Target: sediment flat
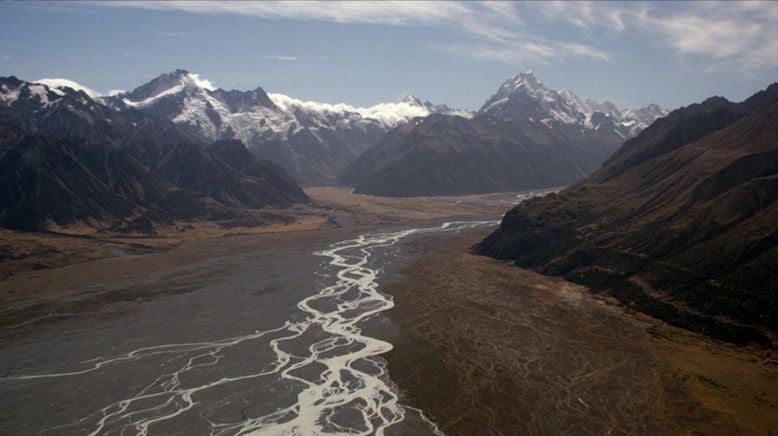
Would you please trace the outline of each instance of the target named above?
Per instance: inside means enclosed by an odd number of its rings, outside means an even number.
[[[468,249],[491,230],[483,229],[419,237],[403,243],[399,258],[390,258],[379,290],[393,296],[398,306],[376,318],[370,334],[389,341],[395,348],[384,356],[403,404],[420,409],[447,434],[768,434],[778,431],[778,365],[771,351],[725,345],[666,325],[589,293],[585,288],[470,253]],[[65,266],[12,274],[0,283],[0,373],[9,376],[75,367],[98,356],[112,356],[149,345],[211,341],[281,326],[300,300],[316,290],[321,259],[310,253],[331,243],[380,229],[418,227],[456,218],[499,217],[516,195],[402,199],[354,195],[343,188],[315,188],[308,193],[315,203],[302,211],[296,225],[241,229],[198,228],[161,251],[129,253]],[[0,411],[5,421],[0,434],[28,434],[74,422],[125,395],[136,395],[166,362],[112,367],[88,377],[6,383],[0,396]],[[251,345],[213,368],[240,372],[273,355]],[[236,402],[250,406],[273,400],[259,395],[250,383],[233,392]],[[62,252],[96,243],[115,243],[76,238],[62,241]],[[38,414],[42,397],[50,407],[45,415]],[[160,429],[173,431],[185,424],[177,421]],[[188,427],[196,434],[206,427]],[[63,435],[75,427],[62,427]],[[206,395],[202,400],[220,402]],[[66,238],[48,234],[42,238]]]
[[[14,273],[0,282],[0,434],[87,434],[96,430],[132,428],[159,418],[150,433],[208,434],[216,423],[232,423],[267,414],[297,398],[294,384],[263,382],[257,375],[273,365],[278,356],[269,342],[303,321],[298,302],[319,292],[334,272],[323,268],[323,258],[314,254],[340,241],[350,240],[364,233],[403,230],[410,226],[437,226],[449,216],[497,215],[505,206],[498,202],[466,206],[449,199],[438,209],[435,201],[416,200],[423,215],[403,213],[408,201],[382,200],[382,209],[395,218],[376,224],[371,221],[369,205],[354,210],[342,205],[333,210],[319,204],[300,212],[307,217],[312,209],[322,211],[325,225],[319,228],[258,228],[221,235],[193,235],[166,249],[87,260],[65,266]],[[290,355],[300,356],[324,333],[315,329],[300,337],[301,343],[285,343]],[[106,242],[72,236],[14,234],[12,238],[62,238],[62,254],[75,247],[72,241]],[[389,263],[398,260],[380,250],[372,260],[382,271],[394,268]],[[195,393],[199,410],[186,414],[189,392]],[[145,410],[137,423],[130,419],[136,409],[122,411],[129,404]],[[371,318],[380,327],[381,317]]]
[[[158,253],[192,242],[235,236],[306,232],[359,225],[379,225],[408,223],[452,217],[498,216],[506,211],[515,195],[511,193],[504,193],[451,197],[431,197],[397,198],[355,194],[347,187],[306,187],[306,193],[311,199],[311,203],[286,209],[263,209],[244,212],[255,219],[245,222],[194,220],[177,222],[169,226],[156,228],[153,234],[119,233],[82,225],[53,229],[47,232],[23,232],[0,228],[0,307],[5,299],[2,289],[5,279],[15,276],[38,276],[49,271],[75,264],[101,259]],[[16,280],[11,280],[12,286],[16,286]]]
[[[586,288],[470,253],[469,248],[489,232],[481,230],[416,242],[420,257],[404,271],[405,279],[387,285],[382,289],[394,296],[397,306],[387,314],[399,328],[389,340],[395,347],[387,356],[391,377],[399,387],[404,403],[423,409],[448,435],[525,434],[775,434],[778,430],[778,365],[771,351],[727,345],[680,330],[590,294]]]

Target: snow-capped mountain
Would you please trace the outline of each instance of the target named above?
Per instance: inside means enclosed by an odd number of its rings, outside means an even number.
[[[437,195],[454,195],[532,189],[568,185],[589,175],[628,138],[634,136],[666,112],[654,105],[634,111],[622,109],[610,102],[601,103],[583,99],[569,91],[555,91],[544,86],[531,71],[516,75],[505,82],[474,116],[466,119],[441,115],[435,115],[400,126],[390,131],[373,147],[365,152],[342,172],[340,179],[343,184],[353,186],[357,193],[397,196]],[[408,96],[403,100],[416,105],[425,104]]]
[[[220,89],[206,79],[185,70],[177,70],[160,76],[129,92],[113,92],[97,99],[105,105],[116,110],[136,109],[168,119],[190,131],[212,139],[239,139],[257,156],[278,163],[302,183],[311,185],[335,183],[345,168],[392,130],[412,119],[436,114],[466,118],[494,119],[513,124],[522,132],[551,132],[571,143],[588,144],[586,153],[593,153],[598,159],[606,157],[626,139],[634,136],[667,112],[655,105],[635,110],[623,109],[612,103],[583,99],[571,91],[549,89],[530,72],[519,74],[507,80],[476,114],[425,101],[408,94],[395,101],[365,107],[300,100],[280,93],[266,93],[262,88],[246,91]],[[47,105],[55,101],[66,91],[85,97],[96,95],[95,91],[66,79],[44,79],[36,83],[2,93],[0,99]]]
[[[548,88],[534,76],[532,70],[516,75],[502,84],[498,90],[483,106],[478,113],[494,116],[505,121],[520,121],[540,122],[552,128],[555,123],[567,125],[577,125],[585,128],[599,130],[603,129],[611,130],[622,138],[628,138],[636,135],[658,118],[665,116],[668,112],[653,104],[641,109],[633,110],[619,108],[616,104],[606,101],[602,103],[589,99],[584,99],[572,92],[565,90],[556,91]]]
[[[14,105],[42,108],[50,106],[61,102],[65,96],[78,97],[78,93],[72,91],[78,91],[80,87],[74,82],[70,82],[69,86],[63,86],[63,83],[59,83],[60,86],[54,86],[41,82],[32,83],[19,80],[13,77],[3,79],[0,83],[0,103],[6,106],[10,106]]]
[[[57,81],[26,82],[13,77],[0,77],[0,226],[16,229],[39,230],[55,226],[83,225],[134,232],[151,233],[156,225],[168,226],[176,219],[212,216],[239,216],[241,208],[284,207],[309,200],[296,182],[279,166],[252,156],[241,142],[232,140],[214,141],[168,120],[136,110],[116,110],[94,101],[77,83]]]
[[[36,81],[35,83],[46,85],[56,92],[58,91],[64,91],[68,88],[78,91],[82,91],[83,92],[93,99],[100,97],[100,93],[92,89],[71,80],[60,78],[44,78]]]
[[[422,101],[412,96],[407,96],[398,101],[362,108],[344,104],[331,104],[300,100],[278,93],[267,94],[262,88],[246,91],[216,89],[211,82],[185,70],[178,70],[158,77],[132,91],[102,98],[105,103],[117,109],[136,108],[158,116],[164,117],[213,139],[240,139],[258,156],[277,162],[305,184],[328,184],[333,182],[341,170],[365,150],[374,144],[390,129],[413,118],[426,116],[432,113],[441,113],[470,117],[472,113]]]

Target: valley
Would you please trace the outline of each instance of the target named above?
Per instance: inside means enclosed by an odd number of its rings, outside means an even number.
[[[227,436],[778,435],[778,43],[778,1],[746,0],[736,2],[456,1],[184,1],[96,2],[43,0],[0,4],[0,436],[52,435]]]
[[[350,188],[336,187],[308,187],[305,192],[312,202],[307,205],[297,205],[292,208],[241,211],[245,215],[238,219],[210,220],[205,219],[177,220],[168,226],[158,226],[154,234],[112,232],[85,226],[70,226],[43,233],[21,232],[0,228],[0,252],[5,257],[0,265],[0,279],[26,272],[34,275],[36,271],[60,267],[95,259],[157,253],[193,241],[255,234],[295,232],[337,228],[343,226],[387,224],[399,224],[448,217],[467,217],[499,214],[510,202],[510,195],[503,193],[456,197],[396,198],[354,194]]]
[[[93,260],[61,268],[17,274],[0,282],[5,320],[0,336],[1,410],[8,425],[25,433],[70,434],[112,434],[128,426],[153,434],[172,429],[235,435],[249,428],[274,433],[284,428],[315,429],[311,416],[330,416],[325,427],[371,433],[383,427],[386,434],[433,434],[437,426],[447,434],[505,434],[521,429],[534,433],[574,431],[620,434],[680,433],[689,427],[703,433],[715,429],[728,434],[759,434],[775,427],[777,369],[769,350],[735,348],[671,327],[621,307],[613,300],[594,297],[583,287],[471,254],[469,248],[491,231],[496,219],[521,193],[442,198],[380,198],[354,194],[341,188],[316,188],[306,192],[330,219],[319,228],[191,239],[163,252]],[[328,406],[310,416],[292,405],[302,382],[326,375],[342,353],[362,350],[353,339],[330,341],[317,324],[328,330],[344,320],[325,313],[337,303],[364,335],[386,342],[375,351],[382,357],[354,359],[352,368],[379,385],[357,382],[347,375],[337,383],[341,390],[327,394]],[[355,262],[361,255],[342,253],[355,274],[342,275],[343,288],[335,294],[325,290],[334,273],[319,254],[338,253],[367,234],[375,235],[366,262]],[[396,394],[397,406],[375,409],[383,418],[361,421],[351,408],[366,398],[390,401],[380,390]],[[30,421],[43,391],[48,399],[50,413]],[[457,220],[481,227],[448,231],[440,224]],[[357,303],[350,280],[366,287],[365,302]],[[362,282],[368,270],[376,282]],[[378,391],[362,391],[359,387],[377,386]],[[302,366],[309,351],[311,366]]]
[[[308,313],[325,313],[330,304],[313,296],[341,299],[327,291],[340,263],[322,260],[369,234],[376,235],[371,248],[360,248],[361,242],[339,262],[348,262],[370,249],[369,263],[354,265],[356,277],[340,291],[343,299],[353,299],[354,285],[367,286],[358,279],[368,268],[383,277],[410,259],[393,245],[413,233],[447,234],[459,226],[494,225],[494,221],[477,224],[486,215],[496,216],[516,194],[501,194],[486,198],[436,199],[437,207],[417,198],[416,212],[403,214],[409,202],[377,201],[393,222],[360,223],[373,200],[365,197],[352,202],[360,206],[349,212],[351,223],[342,227],[282,233],[248,234],[188,241],[163,252],[88,261],[61,268],[17,274],[0,282],[0,291],[4,297],[0,338],[1,390],[0,410],[7,417],[4,425],[24,433],[116,433],[128,425],[153,432],[184,426],[195,432],[217,429],[223,434],[239,434],[243,424],[235,423],[235,406],[240,402],[243,416],[254,416],[257,428],[314,428],[316,416],[296,412],[297,376],[315,381],[322,362],[337,358],[349,345],[334,341],[331,350],[312,357],[311,366],[290,378],[280,371],[266,372],[274,363],[297,366],[297,355],[329,343],[317,326],[329,329],[330,322],[314,321],[299,310],[305,300]],[[342,311],[356,317],[345,330],[364,329],[374,336],[373,329],[390,328],[382,316],[370,316],[374,303],[355,303]],[[418,413],[395,406],[395,412],[410,415],[402,428],[430,429]],[[36,420],[28,419],[44,391],[52,411]],[[390,383],[390,379],[366,369],[362,358],[354,358],[354,365],[381,383]],[[371,284],[363,289],[377,301],[392,302]],[[328,409],[350,416],[348,401]],[[270,413],[277,407],[289,407],[289,413],[279,417]],[[341,199],[337,209],[344,208],[347,192],[329,193]],[[385,415],[388,424],[402,422],[401,415]],[[282,336],[284,353],[272,351]],[[345,425],[359,427],[348,418]],[[305,335],[297,328],[307,324]]]

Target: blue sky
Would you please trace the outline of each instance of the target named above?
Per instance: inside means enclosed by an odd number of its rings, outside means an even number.
[[[672,109],[716,94],[739,101],[778,79],[778,2],[662,3],[627,3],[389,2],[302,2],[175,2],[144,2],[0,3],[0,75],[32,80],[49,77],[65,77],[102,92],[112,89],[131,89],[164,72],[183,67],[226,89],[251,89],[260,86],[269,92],[280,92],[300,99],[365,106],[396,99],[405,93],[457,107],[476,109],[511,75],[530,69],[549,87],[569,89],[581,95],[634,108],[653,102]]]

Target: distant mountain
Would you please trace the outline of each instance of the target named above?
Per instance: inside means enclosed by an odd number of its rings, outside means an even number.
[[[515,76],[504,83],[475,116],[467,119],[440,114],[418,119],[398,126],[346,168],[340,178],[342,183],[355,187],[356,192],[392,196],[453,195],[553,187],[571,184],[589,175],[627,138],[631,137],[666,112],[653,105],[637,111],[624,110],[611,103],[598,103],[591,100],[584,101],[571,92],[549,90],[529,72]]]
[[[279,167],[251,156],[238,141],[215,143],[200,135],[181,128],[169,121],[132,109],[117,111],[96,102],[84,91],[74,88],[74,84],[58,82],[52,85],[26,82],[10,77],[0,80],[0,226],[25,230],[38,230],[76,225],[132,231],[152,232],[155,222],[171,224],[174,219],[224,215],[227,208],[285,207],[308,199],[298,185]]]
[[[503,259],[590,286],[594,292],[605,292],[638,309],[682,327],[734,342],[767,341],[760,330],[778,331],[778,268],[778,106],[778,83],[739,104],[717,97],[673,111],[624,144],[592,177],[556,195],[526,201],[506,214],[499,229],[475,248],[479,253]]]
[[[376,142],[391,128],[414,117],[438,113],[456,114],[462,116],[471,116],[470,112],[450,109],[443,105],[434,105],[409,95],[396,102],[379,104],[368,108],[359,108],[344,104],[335,105],[299,100],[280,94],[268,94],[261,88],[249,91],[215,89],[207,80],[185,70],[178,70],[158,77],[132,91],[103,98],[105,104],[118,109],[135,108],[157,116],[161,116],[212,139],[237,139],[243,141],[252,153],[279,164],[305,184],[332,184],[343,168]]]
[[[561,132],[534,125],[517,126],[489,117],[477,117],[471,120],[446,115],[432,115],[425,118],[419,118],[390,132],[375,146],[367,151],[342,173],[343,184],[355,186],[356,192],[387,196],[458,195],[560,186],[576,182],[596,169],[605,153],[582,138],[571,138]]]
[[[635,136],[658,118],[665,116],[668,112],[653,104],[641,109],[633,110],[622,109],[610,102],[600,103],[590,99],[584,99],[569,91],[564,90],[558,91],[550,89],[537,79],[532,72],[528,71],[514,76],[502,84],[496,93],[479,110],[478,115],[488,115],[506,121],[521,121],[540,122],[552,128],[556,125],[571,125],[596,130],[603,134],[614,134],[622,139]]]

